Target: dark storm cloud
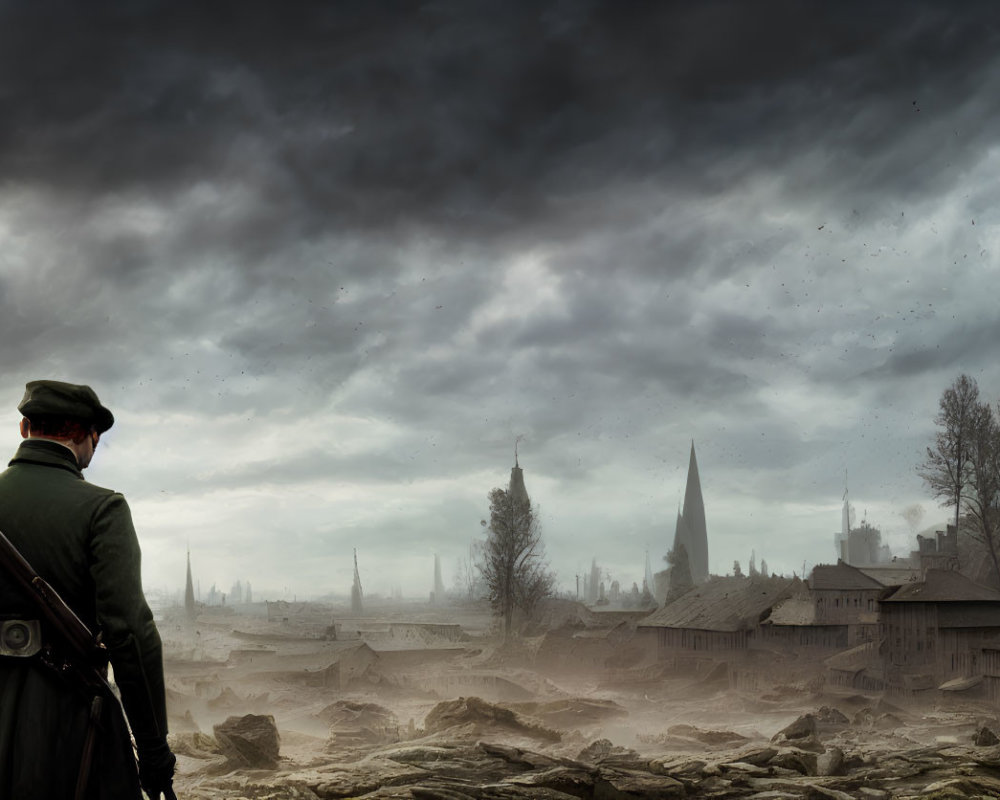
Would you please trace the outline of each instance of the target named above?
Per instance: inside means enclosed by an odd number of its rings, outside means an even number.
[[[918,349],[904,349],[898,353],[893,353],[878,371],[885,380],[899,380],[928,371],[950,371],[961,370],[963,364],[975,364],[991,357],[996,351],[996,344],[1000,339],[1000,320],[981,320],[978,324],[964,323],[947,331],[940,341]]]
[[[272,533],[302,525],[300,549],[344,550],[340,527],[392,549],[397,536],[442,540],[483,514],[454,495],[464,479],[496,465],[500,485],[517,435],[540,504],[589,515],[584,495],[609,499],[597,518],[622,520],[643,502],[658,516],[680,490],[689,442],[695,437],[716,514],[731,496],[769,503],[828,503],[849,461],[860,481],[895,492],[933,413],[933,399],[958,362],[974,371],[990,363],[995,218],[989,154],[998,134],[999,34],[986,5],[953,10],[942,3],[483,3],[456,3],[5,4],[0,11],[0,332],[6,342],[0,373],[16,383],[39,372],[92,382],[124,414],[116,485],[130,485],[151,451],[159,456],[138,490],[150,504],[165,490],[195,526],[216,494],[234,497],[234,520]],[[409,484],[441,481],[402,512],[376,496],[383,483]],[[566,530],[553,514],[550,531],[578,549],[602,547],[601,530]],[[293,497],[313,514],[285,520],[271,498]],[[651,526],[633,516],[620,524],[639,531]]]
[[[647,176],[711,193],[756,170],[782,168],[798,155],[836,152],[846,188],[880,194],[932,187],[946,157],[954,169],[973,155],[974,147],[918,139],[912,132],[946,106],[980,112],[972,98],[994,53],[996,32],[969,14],[956,15],[935,4],[830,5],[826,4],[513,4],[306,4],[290,9],[255,3],[201,5],[151,3],[132,8],[101,4],[52,12],[44,4],[7,8],[2,45],[4,123],[0,131],[3,172],[9,182],[46,183],[64,193],[173,192],[204,181],[241,187],[253,198],[239,218],[216,232],[221,240],[262,257],[293,237],[306,238],[343,226],[377,226],[382,232],[414,224],[465,234],[565,235],[584,213],[580,198]],[[792,187],[812,184],[807,162],[787,177]]]

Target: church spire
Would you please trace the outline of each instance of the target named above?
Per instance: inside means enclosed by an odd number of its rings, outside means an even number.
[[[696,584],[708,579],[708,545],[704,503],[702,495],[694,444],[692,440],[682,516],[687,539],[685,543],[689,558],[691,577]]]
[[[185,592],[185,610],[188,617],[193,618],[196,613],[196,609],[194,591],[191,568],[190,554],[190,550],[188,547],[187,554],[186,585]]]
[[[357,558],[357,551],[355,547],[354,552],[354,573],[351,593],[352,613],[359,614],[363,613],[363,594]]]
[[[515,442],[515,464],[511,471],[511,476],[508,490],[513,498],[519,502],[527,504],[530,502],[524,483],[523,470],[519,467],[517,453],[517,442],[521,439],[518,437]]]

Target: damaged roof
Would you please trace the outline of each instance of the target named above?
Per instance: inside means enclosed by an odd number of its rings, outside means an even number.
[[[815,604],[809,597],[795,596],[778,602],[774,606],[769,616],[765,622],[770,624],[782,626],[807,626],[816,624],[816,613]]]
[[[898,586],[919,581],[920,577],[920,569],[917,567],[890,565],[888,566],[865,566],[857,568],[863,573],[873,578],[886,587]]]
[[[824,664],[831,669],[848,672],[858,672],[866,668],[878,655],[878,643],[869,641],[832,655],[824,660]]]
[[[908,602],[915,603],[923,602],[934,603],[965,602],[993,602],[1000,603],[1000,592],[994,589],[975,582],[959,572],[951,570],[933,570],[928,570],[923,581],[907,584],[899,588],[890,596],[882,601],[888,603]]]
[[[727,576],[711,578],[639,622],[638,627],[658,627],[730,632],[754,628],[775,603],[791,595],[802,581],[778,577],[761,577]]]
[[[850,565],[839,559],[837,565],[816,565],[812,571],[809,584],[813,590],[880,590],[884,588],[883,584],[874,578],[866,574],[856,567]]]

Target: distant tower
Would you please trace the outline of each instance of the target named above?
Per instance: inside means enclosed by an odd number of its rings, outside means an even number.
[[[509,487],[509,491],[513,499],[520,503],[528,504],[530,501],[525,486],[523,476],[523,471],[519,466],[517,454],[517,442],[515,442],[515,465],[512,469]]]
[[[196,615],[196,607],[194,589],[192,577],[190,557],[190,551],[188,548],[187,555],[186,586],[185,591],[185,610],[188,617],[193,619]]]
[[[352,612],[356,614],[363,614],[363,594],[357,560],[357,553],[355,547],[354,552],[354,574],[351,595]]]
[[[834,541],[836,551],[838,559],[850,563],[849,548],[849,544],[851,529],[851,511],[850,507],[847,483],[847,473],[845,469],[845,487],[843,496],[842,517],[841,529],[839,534],[835,534]]]
[[[683,509],[678,512],[674,541],[674,549],[679,544],[683,544],[688,554],[691,577],[695,584],[703,582],[708,579],[708,545],[704,503],[702,495],[694,445],[692,440]]]
[[[596,557],[593,558],[589,578],[586,584],[586,602],[591,605],[596,604],[600,597],[600,570],[596,562]]]
[[[432,603],[439,604],[444,601],[445,592],[442,577],[440,559],[440,555],[434,554],[434,587],[432,595]]]
[[[690,562],[690,555],[692,548],[691,537],[691,533],[680,508],[678,508],[675,526],[675,532],[673,544],[673,550],[676,551],[679,545],[683,545],[688,554]]]

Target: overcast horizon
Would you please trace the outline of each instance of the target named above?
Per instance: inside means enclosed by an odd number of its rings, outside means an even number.
[[[356,547],[365,592],[427,597],[439,553],[446,587],[488,513],[487,492],[509,480],[515,445],[560,589],[569,590],[594,559],[625,588],[641,582],[647,548],[655,571],[665,567],[694,441],[705,502],[711,573],[724,574],[755,556],[786,576],[834,560],[843,492],[899,556],[914,548],[913,530],[943,525],[949,515],[926,492],[915,469],[932,437],[940,393],[962,372],[975,377],[985,398],[1000,399],[996,175],[1000,166],[1000,34],[990,5],[931,3],[488,3],[149,3],[7,3],[0,6],[0,304],[4,346],[0,374],[0,421],[11,455],[19,442],[17,406],[27,380],[53,378],[90,384],[117,416],[86,476],[126,494],[142,545],[147,590],[182,589],[187,546],[203,593],[249,579],[257,597],[349,594]],[[901,513],[918,502],[927,512],[914,529]]]

